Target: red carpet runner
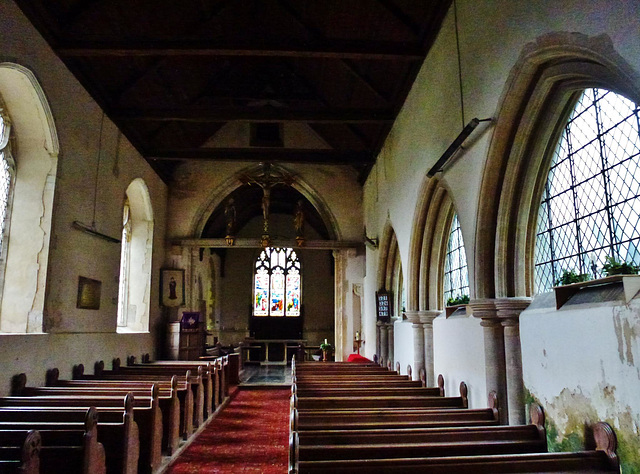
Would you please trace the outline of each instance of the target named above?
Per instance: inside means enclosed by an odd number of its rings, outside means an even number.
[[[290,389],[243,390],[239,391],[230,403],[203,431],[168,470],[169,474],[202,473],[241,473],[286,474],[288,465],[289,403]]]

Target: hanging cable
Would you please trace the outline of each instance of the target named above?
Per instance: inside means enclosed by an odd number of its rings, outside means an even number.
[[[461,121],[462,127],[466,126],[465,125],[464,103],[463,90],[462,75],[461,66],[461,59],[459,38],[458,27],[457,8],[457,4],[456,0],[453,1],[454,13],[454,17],[455,33],[457,54],[458,68],[459,89],[460,95]]]

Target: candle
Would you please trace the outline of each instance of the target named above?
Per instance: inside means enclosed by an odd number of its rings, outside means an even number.
[[[327,344],[327,338],[325,338],[324,343],[325,344]]]

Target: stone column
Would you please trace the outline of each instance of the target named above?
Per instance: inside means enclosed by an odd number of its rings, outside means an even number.
[[[500,417],[500,422],[507,425],[508,417],[508,406],[506,384],[506,376],[503,327],[498,317],[494,299],[477,299],[470,302],[473,312],[473,316],[481,319],[481,325],[484,329],[485,370],[487,395],[492,391],[496,392],[498,398]]]
[[[522,367],[521,344],[519,330],[519,317],[521,312],[528,307],[531,302],[531,298],[502,298],[496,300],[497,314],[504,329],[505,358],[506,368],[506,379],[508,403],[508,416],[510,425],[522,425],[526,423],[525,416],[524,389]]]
[[[420,320],[421,311],[407,311],[406,313],[408,320],[412,323],[413,333],[413,337],[414,359],[412,367],[412,376],[413,380],[419,380],[420,376],[420,371],[424,366],[425,345],[423,325]]]
[[[379,357],[382,358],[383,362],[386,366],[388,360],[388,356],[389,352],[388,351],[389,347],[388,342],[388,325],[382,322],[378,322],[377,325],[379,326],[380,336],[380,350]]]
[[[394,318],[388,325],[388,358],[392,363],[392,370],[395,362],[394,345]]]
[[[441,311],[434,310],[420,311],[420,320],[423,325],[424,335],[424,360],[426,375],[426,381],[427,387],[434,387],[436,384],[434,361],[434,344],[433,321],[436,317],[440,315]]]

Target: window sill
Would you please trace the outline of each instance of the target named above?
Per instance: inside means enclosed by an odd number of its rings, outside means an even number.
[[[570,301],[573,297],[579,297],[581,292],[586,293],[587,289],[598,293],[598,302],[607,301],[623,301],[626,305],[634,298],[640,289],[640,275],[615,275],[594,280],[555,287],[553,288],[555,295],[556,305],[556,309],[559,309]],[[610,291],[616,289],[616,287],[622,291]]]
[[[472,314],[471,307],[467,304],[462,304],[458,305],[449,306],[445,307],[445,314],[447,318],[454,316],[467,316]]]
[[[128,328],[123,327],[119,327],[115,330],[117,334],[148,334],[151,333],[147,330],[136,330]]]

